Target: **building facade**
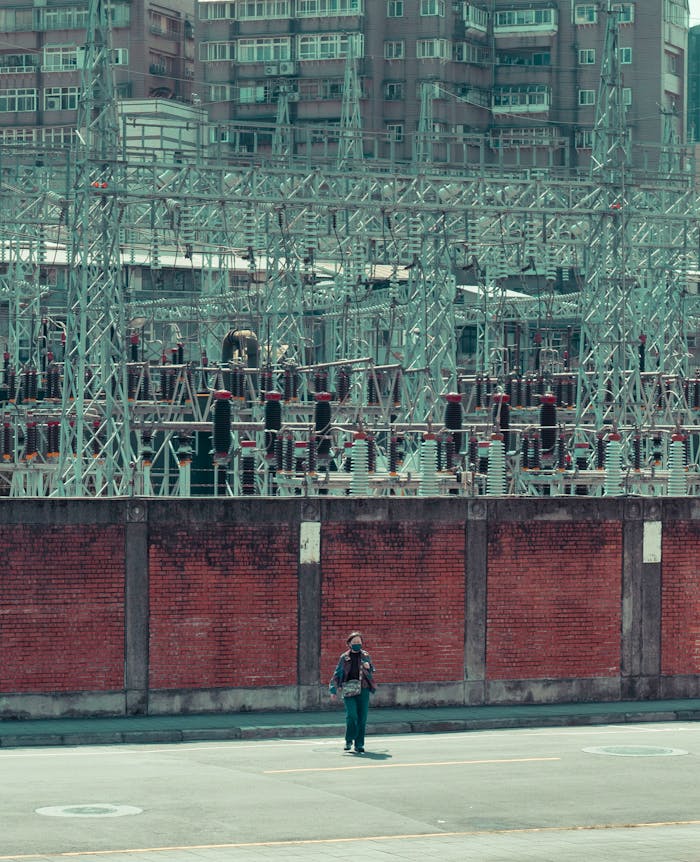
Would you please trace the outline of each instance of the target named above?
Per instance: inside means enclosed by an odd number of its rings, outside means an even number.
[[[634,0],[618,3],[575,0],[482,0],[476,3],[433,0],[197,0],[198,45],[210,118],[215,122],[250,121],[274,123],[281,115],[300,129],[316,129],[340,123],[351,51],[358,83],[359,109],[367,156],[393,154],[406,159],[425,153],[424,136],[432,137],[432,155],[446,160],[527,161],[533,165],[588,165],[598,105],[608,19],[614,14],[617,22],[616,75],[637,160],[643,159],[639,145],[683,142],[685,136],[688,0]]]
[[[88,0],[73,0],[69,2],[18,0],[2,4],[0,14],[0,143],[30,143],[67,144],[74,132],[79,98],[81,56],[84,50],[88,12]],[[112,58],[117,97],[122,98],[155,98],[191,102],[195,73],[195,53],[192,3],[186,0],[123,2],[112,3]]]

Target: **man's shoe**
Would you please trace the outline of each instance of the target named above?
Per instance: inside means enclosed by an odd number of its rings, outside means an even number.
[[[344,747],[345,752],[346,751],[350,751],[352,747],[352,744],[350,743],[346,743]]]
[[[364,747],[359,746],[361,747],[356,746],[354,750],[355,752],[359,754],[364,753],[365,750]]]

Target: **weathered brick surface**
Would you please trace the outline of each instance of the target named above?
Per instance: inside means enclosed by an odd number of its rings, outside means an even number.
[[[622,539],[621,524],[611,522],[594,523],[582,522],[564,523],[535,522],[526,524],[514,523],[493,525],[489,530],[488,554],[487,679],[583,678],[617,675],[620,667]]]
[[[700,673],[700,525],[697,521],[677,522],[666,521],[663,530],[662,559],[662,595],[661,672],[668,675]]]
[[[294,685],[297,678],[297,576],[298,536],[286,524],[268,526],[191,526],[185,529],[159,527],[151,530],[149,556],[150,584],[150,688],[157,689]]]
[[[407,522],[398,524],[354,523],[325,524],[322,528],[322,557],[323,561],[321,667],[326,680],[330,679],[349,631],[359,628],[377,665],[377,679],[383,682],[457,681],[464,678],[464,528],[460,525],[436,526],[432,524]]]
[[[36,692],[112,691],[124,688],[124,532],[121,526],[89,525],[75,526],[14,525],[2,529],[3,565],[0,575],[0,692]]]

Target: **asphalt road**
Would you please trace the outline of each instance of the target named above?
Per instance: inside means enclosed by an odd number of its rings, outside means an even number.
[[[700,724],[665,724],[505,730],[369,738],[366,755],[344,754],[341,739],[318,739],[128,746],[0,750],[0,861],[69,859],[87,862],[219,862],[235,860],[362,860],[403,860],[553,862],[698,862],[700,858]]]

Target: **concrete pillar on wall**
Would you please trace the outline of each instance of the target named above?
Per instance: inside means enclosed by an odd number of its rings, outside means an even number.
[[[662,529],[659,504],[654,501],[626,501],[623,519],[622,619],[621,668],[621,699],[655,698],[659,696],[660,672],[661,592],[661,551]]]
[[[483,703],[486,699],[485,681],[486,665],[487,570],[487,503],[481,500],[470,500],[467,513],[465,547],[465,703]]]
[[[299,527],[298,606],[298,684],[300,709],[318,708],[321,688],[319,684],[320,674],[321,630],[321,534],[320,509],[318,505],[310,502],[303,505],[302,518]]]
[[[125,711],[127,715],[139,715],[148,713],[149,610],[148,530],[146,504],[142,501],[129,503],[126,512],[125,549],[125,614],[124,623],[125,645]]]

